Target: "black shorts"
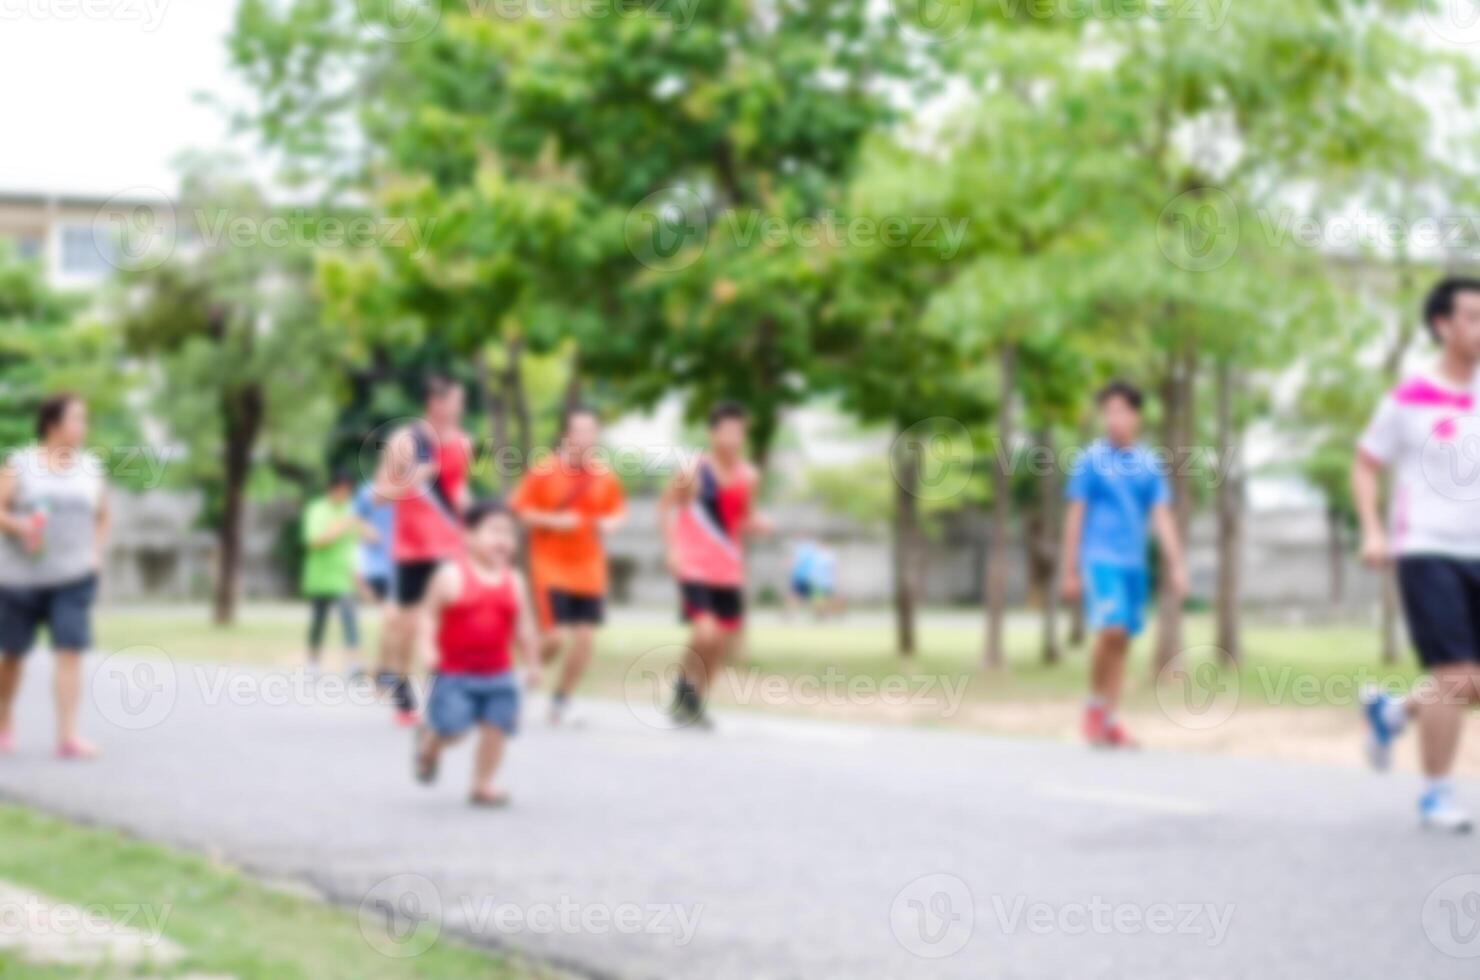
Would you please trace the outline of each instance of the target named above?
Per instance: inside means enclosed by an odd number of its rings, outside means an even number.
[[[97,592],[97,576],[91,574],[82,579],[58,585],[35,587],[0,587],[0,650],[8,654],[25,655],[34,646],[38,627],[46,625],[52,649],[85,651],[92,645],[91,608]]]
[[[1424,667],[1480,662],[1480,561],[1436,556],[1411,556],[1397,559],[1397,575],[1409,634]]]
[[[391,593],[391,577],[378,575],[364,577],[364,583],[377,601],[385,601]]]
[[[558,626],[583,624],[598,625],[604,623],[604,598],[599,595],[585,595],[573,593],[558,589],[551,588],[546,591],[552,623]]]
[[[403,607],[416,607],[422,602],[432,578],[441,564],[440,560],[396,562],[393,570],[392,593],[395,603]]]
[[[713,586],[701,583],[684,582],[680,584],[681,608],[681,618],[687,623],[703,616],[713,617],[723,629],[738,629],[744,618],[744,601],[741,589],[734,587]]]

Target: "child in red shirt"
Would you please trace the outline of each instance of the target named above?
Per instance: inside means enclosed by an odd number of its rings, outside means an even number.
[[[507,805],[509,796],[492,783],[504,751],[505,739],[516,732],[520,701],[520,685],[513,668],[513,645],[518,644],[528,683],[537,684],[540,670],[534,619],[528,589],[522,574],[512,566],[518,540],[514,518],[498,500],[481,501],[466,511],[463,554],[439,568],[429,586],[426,601],[437,632],[438,666],[429,697],[426,724],[418,737],[416,776],[424,784],[435,780],[441,751],[476,725],[479,731],[470,801],[477,806]]]

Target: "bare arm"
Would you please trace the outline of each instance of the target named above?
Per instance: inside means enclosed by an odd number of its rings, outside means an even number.
[[[359,533],[359,519],[351,516],[334,519],[321,533],[310,539],[309,543],[310,547],[316,549],[326,547],[335,543],[340,537],[352,532]]]
[[[1386,534],[1380,512],[1380,494],[1382,464],[1370,455],[1359,451],[1354,458],[1351,475],[1351,481],[1354,504],[1360,526],[1361,542],[1361,555],[1363,562],[1372,567],[1379,567],[1388,560],[1388,548]]]
[[[680,574],[677,558],[677,541],[676,518],[679,508],[686,506],[693,496],[697,471],[696,464],[684,464],[674,473],[659,499],[657,509],[657,518],[665,543],[665,552],[670,572],[677,578]]]
[[[449,562],[444,564],[437,570],[428,586],[424,601],[427,616],[433,622],[437,622],[445,608],[457,598],[462,588],[461,572],[457,565]]]
[[[435,476],[436,464],[430,461],[418,462],[415,457],[415,442],[410,428],[403,428],[392,437],[382,452],[372,486],[373,494],[383,502],[395,502],[404,498],[416,488],[424,484]]]
[[[11,465],[0,466],[0,531],[19,537],[24,537],[27,529],[25,520],[15,517],[12,511],[17,485],[16,473]]]
[[[625,506],[619,506],[615,511],[600,518],[597,523],[598,529],[603,534],[613,533],[625,524],[627,517]]]
[[[1085,503],[1081,500],[1074,500],[1069,503],[1064,515],[1060,563],[1061,591],[1067,601],[1077,601],[1083,592],[1079,569],[1079,556],[1085,510]]]
[[[532,687],[539,684],[541,677],[541,661],[533,606],[527,582],[519,571],[510,571],[513,576],[519,609],[517,620],[517,643],[524,663],[526,683]]]
[[[102,569],[111,528],[111,515],[106,487],[104,487],[100,493],[94,526],[94,563],[96,568]]]
[[[576,531],[580,524],[580,517],[574,510],[556,511],[548,511],[525,508],[518,508],[517,512],[520,519],[527,527],[562,532]]]
[[[1180,539],[1170,504],[1160,503],[1154,508],[1152,514],[1153,527],[1168,573],[1170,584],[1176,595],[1184,597],[1188,594],[1188,579]]]

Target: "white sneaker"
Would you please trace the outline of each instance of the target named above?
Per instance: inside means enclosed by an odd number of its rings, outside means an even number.
[[[1406,726],[1406,713],[1400,700],[1387,694],[1375,685],[1368,685],[1361,691],[1360,702],[1363,716],[1367,724],[1367,753],[1370,764],[1376,771],[1385,771],[1390,768],[1393,744]]]
[[[1420,798],[1419,806],[1422,824],[1425,828],[1459,834],[1467,834],[1471,832],[1473,824],[1469,813],[1456,802],[1452,790],[1431,789]]]
[[[552,700],[548,718],[551,727],[580,728],[585,726],[586,720],[584,715],[568,701],[562,706]]]

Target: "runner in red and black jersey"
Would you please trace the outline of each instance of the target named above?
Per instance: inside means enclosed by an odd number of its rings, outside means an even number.
[[[408,679],[423,624],[422,606],[427,587],[441,563],[462,553],[461,522],[467,496],[467,480],[472,454],[470,440],[460,427],[465,395],[460,384],[437,375],[426,383],[424,415],[395,432],[384,448],[375,481],[375,494],[394,505],[391,557],[393,562],[391,600],[381,631],[379,683],[390,690],[397,708],[397,722],[407,726],[416,722],[416,704]]]
[[[709,413],[709,450],[678,469],[659,501],[658,516],[665,540],[668,566],[679,586],[682,618],[691,626],[690,644],[675,690],[671,712],[678,723],[708,725],[704,704],[712,680],[725,661],[743,624],[745,572],[744,547],[748,535],[769,532],[769,522],[754,512],[753,500],[760,475],[745,457],[749,421],[743,406],[725,401]]]

